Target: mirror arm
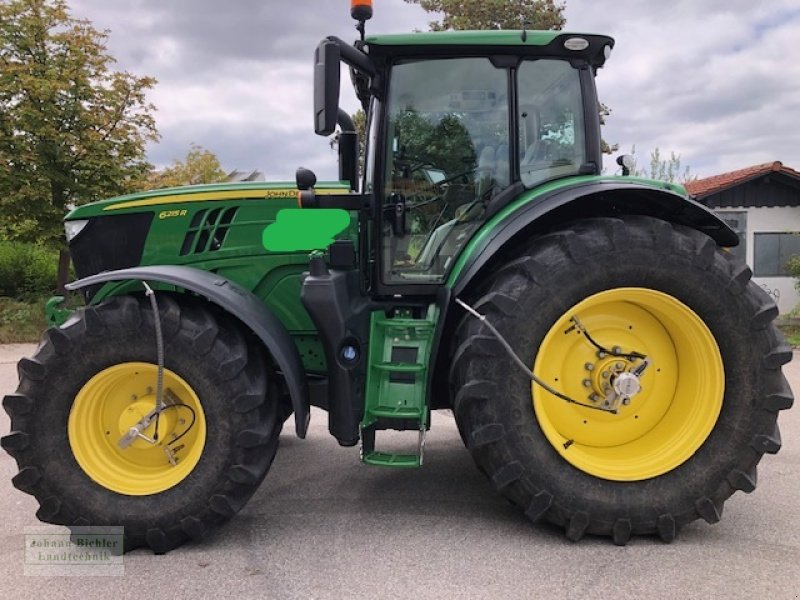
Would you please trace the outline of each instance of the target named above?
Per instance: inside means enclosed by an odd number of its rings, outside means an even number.
[[[337,123],[341,129],[342,132],[351,133],[355,133],[356,131],[355,125],[350,114],[339,107],[337,117]]]
[[[347,43],[335,36],[329,36],[326,39],[336,44],[340,50],[341,58],[345,63],[370,77],[374,76],[376,72],[374,65],[367,54]]]

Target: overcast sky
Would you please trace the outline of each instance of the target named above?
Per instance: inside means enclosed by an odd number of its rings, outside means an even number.
[[[679,153],[692,172],[702,177],[774,160],[800,170],[800,1],[790,0],[566,0],[567,31],[605,33],[617,38],[614,53],[598,78],[600,98],[614,110],[602,134],[627,154],[634,145],[640,164],[648,162],[652,148]],[[207,0],[70,0],[74,16],[91,19],[97,28],[110,30],[109,48],[121,68],[160,80],[149,99],[159,108],[156,117],[162,141],[149,147],[149,159],[160,167],[184,156],[193,142],[215,152],[226,169],[261,169],[269,180],[291,180],[299,164],[314,169],[322,179],[336,174],[336,158],[325,139],[314,135],[312,116],[312,55],[317,42],[327,34],[353,40],[355,35],[346,0],[237,0],[226,2]],[[403,32],[426,28],[431,16],[402,0],[375,0],[375,17],[367,23],[368,33]],[[356,110],[355,98],[349,93],[343,108]],[[616,171],[614,157],[606,158],[606,173]]]

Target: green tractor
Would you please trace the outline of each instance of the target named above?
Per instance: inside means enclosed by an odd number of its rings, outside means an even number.
[[[319,184],[311,171],[300,168],[294,183],[231,183],[145,192],[78,207],[66,216],[67,237],[85,307],[71,312],[50,305],[51,324],[34,356],[19,361],[20,388],[2,401],[12,424],[1,445],[20,465],[12,484],[38,499],[38,519],[63,526],[123,525],[126,550],[144,546],[161,553],[202,536],[240,510],[265,478],[287,420],[301,439],[307,434],[311,405],[328,411],[330,434],[343,446],[360,445],[362,462],[389,468],[420,467],[431,410],[452,409],[463,443],[494,488],[533,520],[554,523],[574,542],[586,534],[606,536],[623,545],[634,535],[656,534],[669,543],[681,527],[699,518],[715,524],[734,491],[753,492],[759,459],[781,447],[776,415],[794,402],[781,368],[793,355],[774,326],[777,307],[727,248],[739,243],[735,232],[676,184],[603,174],[595,77],[614,45],[612,37],[548,31],[469,31],[363,36],[372,7],[362,0],[351,8],[362,37],[352,45],[332,36],[318,44],[314,67],[315,133],[338,136],[340,181]],[[359,166],[356,128],[339,105],[341,63],[349,67],[357,96],[367,113],[365,159]],[[407,454],[388,452],[380,437],[388,429],[411,432]]]

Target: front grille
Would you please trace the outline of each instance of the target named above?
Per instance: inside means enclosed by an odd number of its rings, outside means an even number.
[[[229,228],[237,211],[237,207],[230,207],[226,209],[218,208],[210,210],[204,209],[195,213],[183,240],[180,252],[180,256],[218,251],[223,245]]]
[[[153,217],[153,213],[137,213],[131,214],[102,216],[92,218],[86,226],[69,246],[71,256],[78,278],[82,278],[102,272],[127,268],[140,265],[146,239]],[[101,285],[83,289],[85,297],[89,300]]]

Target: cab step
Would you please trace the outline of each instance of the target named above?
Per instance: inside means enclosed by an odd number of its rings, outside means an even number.
[[[374,449],[376,432],[382,430],[374,428],[362,429],[361,434],[362,445],[361,448],[361,460],[366,464],[377,466],[400,468],[413,468],[422,466],[424,457],[424,448],[426,433],[426,429],[420,429],[419,434],[416,453],[412,454],[377,451]]]
[[[429,422],[429,410],[427,404],[428,368],[436,322],[438,318],[438,308],[431,303],[423,318],[414,318],[410,309],[398,310],[391,316],[382,310],[372,313],[364,414],[360,425],[361,441],[361,459],[364,463],[381,466],[406,468],[421,466],[423,459],[425,435]],[[387,429],[402,431],[419,431],[416,454],[391,453],[375,450],[376,432]]]

